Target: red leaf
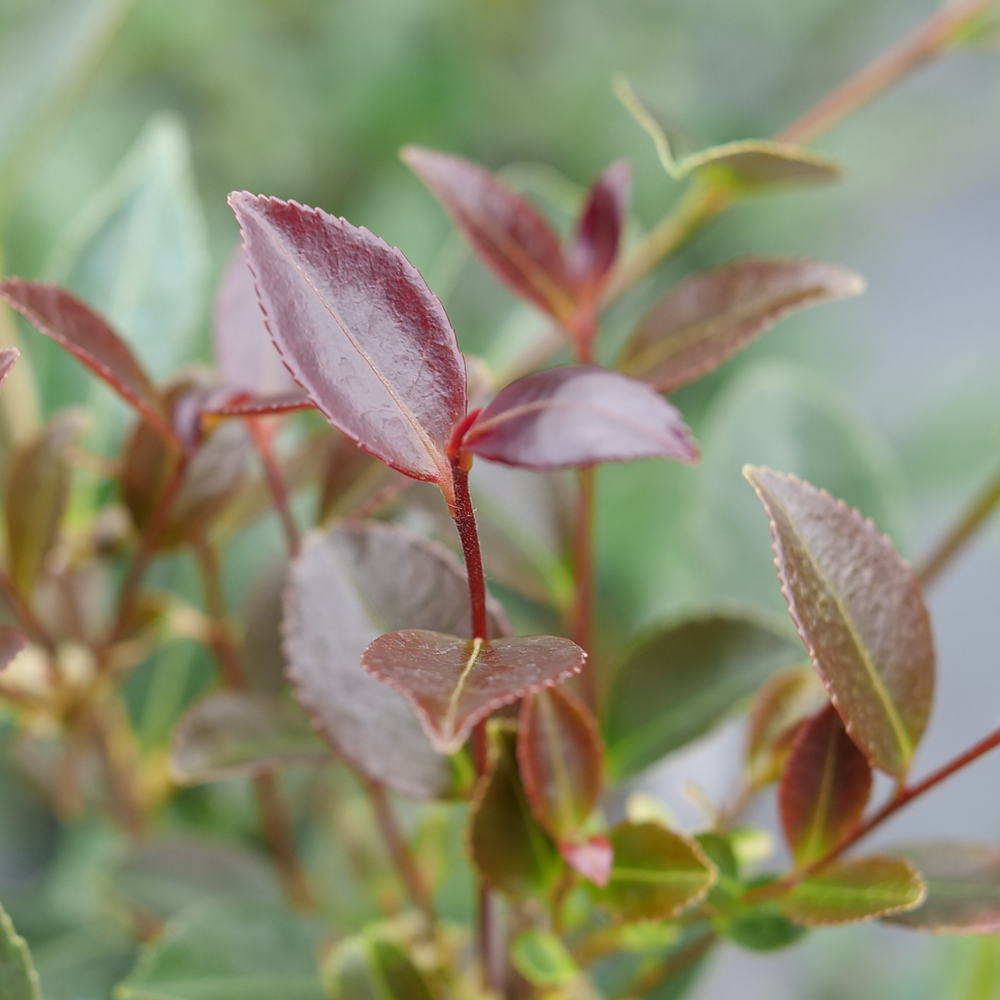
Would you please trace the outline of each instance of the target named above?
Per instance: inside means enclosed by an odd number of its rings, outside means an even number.
[[[587,654],[571,640],[548,636],[468,640],[452,635],[421,630],[406,630],[381,636],[367,647],[360,663],[366,671],[406,697],[417,714],[429,739],[440,753],[454,753],[462,746],[474,725],[494,711],[533,692],[557,684],[581,670]]]
[[[0,296],[34,325],[103,379],[142,414],[164,437],[177,440],[163,399],[127,345],[98,314],[59,286],[29,283],[15,277],[0,282]]]
[[[401,152],[402,159],[429,188],[485,266],[517,296],[532,303],[562,322],[567,321],[576,309],[573,283],[568,275],[558,237],[538,211],[528,202],[484,168],[465,159],[416,146],[407,146]]]
[[[20,355],[20,351],[17,348],[9,347],[0,349],[0,385],[6,379]]]
[[[595,182],[589,192],[572,241],[567,250],[567,268],[581,295],[592,299],[599,293],[616,260],[627,213],[631,184],[631,165],[626,161],[619,161],[608,168]]]
[[[436,482],[449,489],[452,475],[446,452],[454,425],[466,414],[465,365],[443,307],[402,254],[367,231],[319,210],[243,192],[232,194],[229,200],[242,229],[245,253],[255,276],[269,331],[291,373],[331,423],[385,463],[416,479]]]
[[[836,709],[829,705],[802,725],[796,737],[779,786],[780,811],[786,838],[797,861],[803,866],[817,860],[839,843],[861,819],[871,791],[872,773],[866,757],[850,738]]]
[[[565,843],[557,845],[561,854],[568,864],[591,882],[601,888],[607,886],[611,875],[614,859],[614,851],[610,840],[602,836],[597,836],[581,843]]]
[[[534,814],[540,825],[558,842],[571,841],[588,819],[600,795],[603,776],[604,748],[596,721],[585,705],[562,688],[554,687],[524,698],[518,742],[518,761],[526,792]]]
[[[215,304],[213,329],[216,364],[225,386],[267,396],[282,396],[296,392],[295,383],[274,345],[264,321],[252,274],[241,250],[237,249],[231,257],[219,287]]]
[[[586,466],[600,463],[658,457],[693,463],[698,459],[697,448],[679,412],[649,385],[597,366],[580,365],[546,370],[528,376],[504,388],[467,431],[462,448],[484,458],[522,467],[546,469]]]

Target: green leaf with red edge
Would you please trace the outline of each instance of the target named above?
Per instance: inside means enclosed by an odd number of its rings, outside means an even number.
[[[522,704],[518,742],[518,758],[521,776],[536,819],[557,842],[573,841],[594,809],[601,791],[603,778],[604,748],[596,721],[585,705],[562,687],[552,687],[525,698]]]
[[[804,866],[818,860],[839,844],[861,819],[871,793],[872,773],[867,758],[849,736],[836,709],[830,704],[799,727],[779,787],[779,807],[786,839],[798,864]]]
[[[855,273],[825,262],[784,258],[748,257],[685,279],[652,307],[628,340],[617,366],[623,373],[647,381],[663,392],[671,392],[710,373],[790,314],[804,307],[859,295],[864,289],[864,280]]]
[[[558,469],[647,458],[668,458],[690,464],[698,460],[697,448],[679,412],[647,384],[598,366],[581,365],[550,369],[529,375],[504,388],[474,421],[462,440],[462,450],[490,460],[532,469]]]
[[[309,534],[291,567],[284,608],[284,631],[288,673],[298,697],[333,748],[367,776],[409,797],[427,798],[455,792],[451,762],[435,753],[405,698],[359,669],[367,645],[387,630],[422,627],[468,636],[471,632],[467,574],[457,559],[444,547],[397,526],[366,522]],[[490,636],[504,635],[511,629],[498,603],[488,600]]]
[[[69,410],[53,417],[35,437],[18,448],[11,457],[7,473],[4,509],[6,527],[9,575],[16,590],[29,599],[42,572],[46,558],[56,540],[62,518],[68,504],[71,476],[68,453],[77,442],[85,425],[81,411]]]
[[[550,891],[563,866],[554,842],[536,822],[527,798],[519,771],[516,752],[517,736],[516,727],[508,721],[494,720],[488,724],[488,769],[477,785],[470,807],[466,830],[467,851],[478,873],[492,888],[516,898],[543,897]]]
[[[567,638],[544,636],[470,640],[439,632],[411,629],[383,635],[369,644],[360,663],[365,671],[397,691],[409,701],[433,746],[442,754],[454,753],[463,745],[474,725],[496,710],[541,689],[555,685],[581,670],[587,654]]]
[[[873,765],[897,777],[905,774],[928,719],[934,688],[934,652],[929,619],[915,575],[876,527],[857,512],[807,483],[766,469],[746,466],[743,473],[755,489],[769,517],[778,574],[790,613],[817,669],[855,742],[864,750]]]
[[[673,919],[685,909],[703,899],[716,880],[718,873],[696,842],[654,822],[624,822],[613,828],[609,835],[614,853],[611,875],[606,888],[590,886],[592,897],[617,920],[623,922]]]
[[[611,165],[598,177],[589,190],[578,219],[575,232],[566,252],[566,267],[579,295],[587,301],[597,297],[605,284],[617,259],[627,216],[631,186],[631,164],[623,160]]]
[[[435,482],[450,491],[451,473],[447,452],[453,429],[466,413],[466,381],[464,361],[444,309],[403,254],[368,232],[321,210],[237,191],[228,199],[240,223],[244,246],[271,337],[295,379],[331,423],[385,463],[414,478]]]
[[[0,297],[24,316],[44,334],[56,342],[107,383],[138,411],[163,437],[176,439],[166,403],[128,346],[97,313],[84,303],[59,286],[26,282],[16,277],[0,282]]]
[[[781,898],[781,909],[793,922],[807,926],[825,926],[858,922],[915,909],[925,898],[926,888],[920,875],[911,863],[901,858],[885,856],[872,856],[866,858],[834,861],[819,872],[804,879]]]
[[[888,922],[923,931],[940,934],[1000,934],[1000,849],[996,845],[955,841],[928,841],[893,846],[887,849],[893,854],[906,858],[921,874],[927,888],[926,898],[919,907],[887,917]]]
[[[535,305],[561,322],[568,321],[576,309],[574,283],[569,274],[558,237],[537,209],[486,169],[465,159],[417,146],[406,146],[401,152],[402,159],[430,190],[485,267],[517,296]]]
[[[747,735],[746,766],[749,782],[756,788],[763,787],[780,778],[798,730],[807,717],[816,713],[829,701],[826,690],[812,667],[808,665],[784,671],[774,676],[760,689],[751,707]]]

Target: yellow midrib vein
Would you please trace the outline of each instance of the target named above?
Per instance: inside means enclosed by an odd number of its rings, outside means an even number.
[[[449,738],[455,735],[455,723],[457,716],[459,702],[466,683],[477,662],[480,652],[487,641],[482,638],[474,638],[472,642],[472,648],[468,659],[450,697],[445,717],[442,724],[442,733]]]

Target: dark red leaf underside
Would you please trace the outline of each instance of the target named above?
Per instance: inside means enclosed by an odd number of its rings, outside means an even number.
[[[649,385],[597,366],[581,365],[546,370],[527,376],[506,387],[480,415],[465,436],[463,449],[487,459],[533,469],[556,469],[657,457],[692,463],[698,459],[698,450],[679,412]]]
[[[533,692],[555,685],[581,670],[587,654],[571,640],[548,636],[470,640],[447,634],[420,630],[404,630],[379,637],[366,649],[361,662],[366,671],[406,697],[417,714],[429,739],[440,753],[454,753],[462,746],[474,725],[490,713]]]
[[[20,354],[17,348],[9,347],[0,349],[0,386],[10,373]]]
[[[99,376],[132,405],[165,437],[174,439],[175,435],[164,400],[126,344],[99,315],[64,289],[55,285],[30,283],[16,277],[0,282],[0,297],[18,311],[44,334],[56,342]]]
[[[465,365],[443,307],[402,254],[367,231],[317,209],[240,192],[229,197],[242,230],[244,246],[272,338],[293,376],[331,423],[385,463],[414,478],[450,484],[450,468],[446,452],[453,428],[466,412]]]
[[[561,321],[567,320],[575,310],[573,282],[568,276],[558,237],[538,211],[528,202],[487,170],[465,159],[410,145],[402,150],[401,157],[431,191],[484,265],[517,296],[532,303]]]
[[[627,214],[631,184],[631,165],[626,161],[619,161],[608,168],[594,183],[589,191],[580,216],[574,236],[567,250],[567,268],[582,297],[592,298],[598,294],[613,266],[617,257]]]

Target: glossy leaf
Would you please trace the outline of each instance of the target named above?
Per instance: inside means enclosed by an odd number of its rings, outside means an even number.
[[[533,304],[561,321],[568,320],[575,308],[573,283],[568,274],[558,237],[536,208],[487,170],[465,159],[416,146],[407,146],[401,152],[402,158],[431,191],[485,267],[517,296]]]
[[[215,362],[225,386],[265,396],[281,396],[296,393],[298,388],[275,347],[264,321],[253,278],[242,250],[238,248],[232,255],[220,283],[215,301],[213,329]]]
[[[611,685],[602,726],[608,747],[608,768],[615,778],[634,774],[709,730],[776,672],[803,660],[803,648],[762,614],[721,611],[663,626],[636,640]]]
[[[689,906],[703,899],[716,880],[716,871],[697,844],[655,822],[632,823],[624,821],[609,832],[615,856],[610,879],[606,888],[590,888],[595,900],[611,912],[613,917],[624,922],[672,919]]]
[[[888,921],[915,929],[941,934],[971,934],[980,935],[1000,933],[1000,849],[993,845],[952,841],[929,841],[891,847],[892,853],[905,858],[919,871],[926,884],[928,894],[920,907],[888,917]]]
[[[240,1000],[326,1000],[316,967],[315,954],[321,928],[280,908],[242,902],[213,902],[184,910],[167,924],[162,934],[144,950],[134,971],[114,991],[117,1000]]]
[[[21,595],[29,598],[42,572],[46,558],[56,540],[69,497],[71,473],[67,452],[77,443],[83,429],[83,416],[80,412],[69,410],[51,419],[38,436],[22,445],[10,458],[5,494],[5,512],[9,572],[13,585]]]
[[[319,210],[241,192],[230,195],[230,203],[240,223],[245,250],[272,338],[296,380],[333,425],[387,464],[414,478],[450,484],[450,467],[446,452],[454,427],[466,412],[465,365],[443,307],[402,254],[367,231]]]
[[[534,818],[519,773],[516,754],[517,734],[513,727],[500,721],[489,723],[489,765],[487,773],[478,783],[470,807],[466,838],[469,854],[480,876],[494,889],[516,898],[545,896],[550,890],[561,868],[561,862],[555,845]]]
[[[492,712],[534,692],[557,684],[581,670],[587,654],[569,639],[546,636],[470,640],[435,631],[408,629],[380,636],[369,645],[360,660],[364,670],[408,699],[433,746],[440,754],[454,753],[464,744],[473,726]]]
[[[895,553],[890,541],[856,511],[796,478],[749,466],[743,470],[765,507],[770,521],[779,580],[797,628],[852,737],[867,754],[873,765],[899,777],[905,774],[929,715],[934,685],[934,653],[929,620],[917,581],[910,567]]]
[[[23,315],[44,334],[53,340],[105,381],[135,408],[162,436],[173,439],[175,435],[164,400],[128,346],[95,311],[64,289],[57,286],[25,282],[16,277],[0,282],[0,297]]]
[[[116,171],[71,222],[46,269],[51,277],[92,305],[120,332],[157,381],[169,376],[193,356],[202,315],[209,262],[205,226],[192,169],[189,140],[182,120],[172,115],[158,115],[150,120]]]
[[[825,689],[811,665],[784,671],[776,675],[761,688],[752,705],[748,726],[746,759],[748,776],[754,787],[762,787],[778,779],[784,767],[796,735],[804,720],[818,711],[829,701]]]
[[[370,642],[387,630],[420,627],[469,635],[470,619],[467,579],[459,561],[444,548],[401,528],[375,523],[340,526],[308,537],[291,568],[285,602],[285,649],[289,664],[288,673],[298,696],[334,749],[365,774],[403,794],[419,798],[445,794],[452,788],[448,761],[434,752],[407,702],[398,694],[360,670],[361,657]],[[498,605],[490,602],[491,634],[502,635],[509,628]]]
[[[0,995],[6,1000],[41,1000],[39,981],[27,944],[22,937],[18,935],[6,911],[0,906]]]
[[[566,252],[568,273],[583,297],[592,299],[599,293],[616,261],[626,220],[631,189],[631,165],[626,161],[619,161],[605,170],[588,191],[573,238]]]
[[[819,303],[851,297],[864,291],[864,281],[857,274],[825,262],[777,258],[749,257],[688,278],[671,290],[647,313],[626,344],[618,365],[623,373],[649,382],[662,392],[671,392],[710,373],[794,311]]]
[[[594,884],[600,887],[606,886],[610,878],[614,857],[613,847],[610,840],[603,836],[595,836],[588,839],[560,843],[557,848],[568,865]]]
[[[573,840],[594,809],[601,791],[603,775],[604,749],[596,721],[585,705],[563,688],[553,687],[523,699],[518,742],[518,760],[523,783],[536,819],[557,842]]]
[[[798,864],[807,865],[819,859],[840,843],[861,819],[871,793],[872,773],[866,757],[850,738],[836,709],[829,705],[801,726],[793,744],[779,787],[779,806],[786,839]]]
[[[649,385],[603,368],[582,365],[544,370],[521,379],[503,389],[474,422],[462,441],[464,450],[487,459],[533,469],[558,469],[647,458],[668,458],[691,464],[699,458],[696,446],[679,412]]]
[[[581,971],[560,938],[551,932],[536,930],[528,930],[518,934],[511,947],[511,959],[518,972],[534,985],[541,988],[566,985],[581,975]]]
[[[330,753],[314,732],[307,717],[297,705],[249,692],[220,692],[208,696],[186,712],[177,723],[173,733],[170,762],[172,775],[179,783],[190,784],[263,774],[292,765],[322,765],[330,760]]]
[[[821,926],[851,923],[911,910],[920,905],[925,896],[926,888],[918,872],[909,862],[901,858],[881,856],[835,861],[816,874],[798,883],[781,901],[782,911],[795,922],[807,926]]]
[[[330,1000],[433,1000],[433,995],[420,971],[400,944],[383,935],[371,932],[347,938],[339,944],[324,965],[324,978]]]

